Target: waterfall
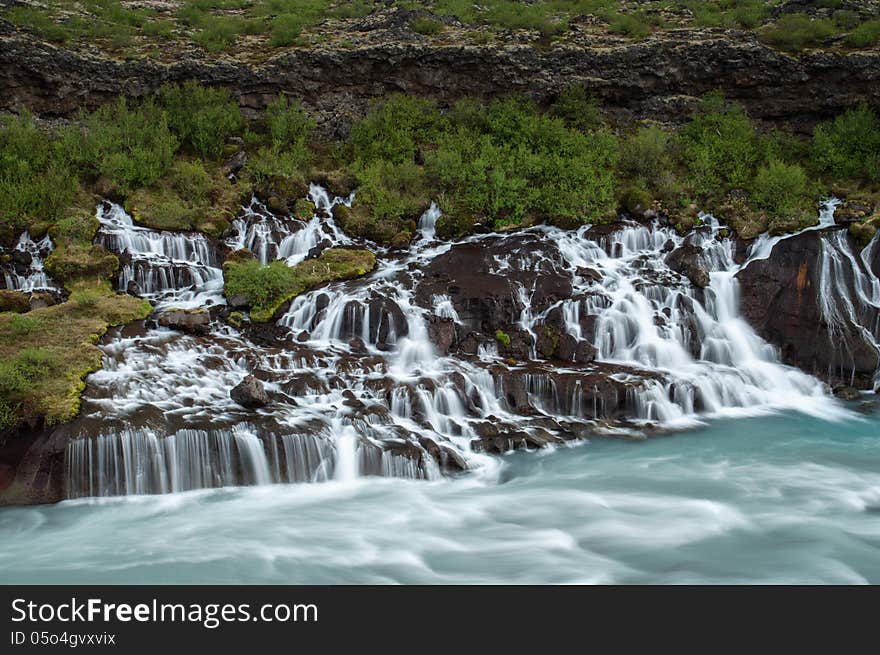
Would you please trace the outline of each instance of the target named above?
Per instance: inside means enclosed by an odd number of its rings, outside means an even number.
[[[44,269],[44,261],[55,247],[48,234],[38,241],[32,239],[29,232],[25,231],[21,236],[10,254],[11,263],[3,268],[5,288],[18,291],[29,292],[55,288]]]
[[[316,211],[308,221],[271,213],[254,198],[236,219],[225,246],[250,249],[265,263],[281,259],[291,266],[329,246],[356,244],[377,253],[377,269],[363,278],[333,282],[297,296],[277,324],[278,340],[257,345],[242,331],[217,323],[208,335],[196,336],[158,329],[130,337],[118,331],[102,345],[103,368],[89,377],[75,439],[66,448],[68,496],[162,493],[228,485],[346,481],[370,475],[430,479],[467,470],[490,474],[499,466],[488,453],[549,445],[598,434],[639,434],[692,425],[710,416],[793,409],[833,418],[843,413],[819,380],[780,363],[779,355],[740,316],[735,243],[710,214],[701,214],[701,226],[686,237],[661,224],[617,223],[568,231],[544,226],[497,234],[476,234],[455,242],[437,241],[435,228],[440,213],[435,204],[419,219],[420,236],[405,253],[350,239],[333,222],[332,208],[353,198],[333,198],[313,184],[308,197]],[[203,235],[163,232],[136,226],[119,206],[104,202],[97,213],[102,226],[96,240],[123,257],[120,286],[160,304],[195,306],[222,303],[222,273],[216,244]],[[876,238],[861,253],[853,254],[842,230],[823,237],[823,307],[829,326],[855,321],[876,338],[880,282],[869,267],[879,246]],[[250,373],[262,380],[271,404],[254,412],[236,405],[228,391]],[[537,344],[552,325],[569,353],[554,360]],[[782,238],[763,236],[749,249],[745,263],[769,256]],[[679,253],[691,253],[690,265],[706,274],[695,283],[671,263]],[[515,334],[521,345],[514,354],[496,338],[496,326]],[[817,229],[824,229],[833,214],[833,201],[824,205]],[[460,281],[476,280],[474,293],[462,295]],[[595,361],[570,354],[595,350]]]
[[[819,307],[826,324],[830,341],[839,345],[850,362],[841,362],[841,373],[846,374],[845,368],[848,363],[854,377],[853,347],[863,346],[872,349],[880,360],[880,280],[871,267],[871,258],[878,242],[877,234],[856,258],[847,242],[847,233],[841,229],[822,235],[819,268]],[[874,389],[880,389],[880,367],[874,374]],[[851,330],[854,334],[854,339],[849,338]]]
[[[204,234],[161,231],[135,225],[131,217],[117,204],[106,202],[100,205],[96,213],[101,227],[95,240],[107,249],[120,255],[121,263],[118,288],[147,298],[159,305],[186,308],[225,303],[222,296],[223,278],[218,255],[211,241]]]

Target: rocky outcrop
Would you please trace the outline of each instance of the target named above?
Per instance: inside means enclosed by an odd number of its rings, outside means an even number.
[[[741,310],[743,315],[762,337],[780,349],[783,360],[835,385],[849,385],[863,389],[872,388],[874,375],[880,365],[880,354],[872,342],[879,339],[880,315],[862,315],[863,311],[872,312],[872,307],[859,307],[855,278],[863,266],[858,258],[839,257],[840,265],[836,267],[832,239],[841,239],[843,233],[832,230],[807,232],[778,242],[769,258],[749,263],[737,276],[741,286]],[[858,250],[850,238],[843,241],[852,253]],[[858,268],[853,270],[850,262],[856,262]]]
[[[269,399],[262,382],[253,375],[247,375],[241,383],[232,388],[230,392],[230,396],[232,400],[243,407],[250,409],[262,407],[268,404]]]
[[[16,111],[25,108],[47,116],[72,116],[79,107],[96,107],[121,94],[137,96],[153,93],[162,83],[191,80],[231,89],[247,113],[261,109],[281,91],[302,99],[328,135],[344,134],[354,117],[364,111],[370,99],[393,92],[432,96],[446,104],[464,96],[492,97],[517,92],[529,94],[542,103],[550,100],[563,88],[579,82],[621,118],[649,117],[658,121],[681,122],[704,92],[720,88],[728,98],[741,102],[755,119],[794,123],[803,127],[861,101],[880,102],[880,53],[873,51],[848,52],[813,51],[797,56],[783,54],[758,42],[754,34],[731,31],[683,29],[665,32],[639,42],[624,40],[598,41],[585,34],[548,48],[517,41],[481,46],[402,41],[391,34],[355,48],[293,48],[254,65],[228,57],[205,58],[194,50],[170,65],[144,59],[121,61],[53,46],[0,23],[0,109]]]
[[[164,312],[158,316],[157,321],[160,326],[178,330],[189,333],[196,334],[206,334],[209,330],[211,319],[210,313],[205,309],[200,308],[198,309],[171,309]]]

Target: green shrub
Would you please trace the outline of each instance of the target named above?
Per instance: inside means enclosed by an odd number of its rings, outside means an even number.
[[[167,113],[169,126],[181,143],[194,152],[209,158],[218,158],[223,152],[224,144],[228,138],[241,130],[243,122],[237,101],[232,99],[228,90],[209,88],[190,81],[180,85],[164,85],[159,94],[160,101]]]
[[[812,155],[813,163],[819,171],[836,179],[859,178],[875,181],[880,179],[880,118],[865,104],[856,109],[848,111],[831,121],[822,123],[816,127],[813,134]]]
[[[759,169],[752,187],[752,194],[757,206],[767,211],[771,218],[802,217],[810,203],[807,193],[807,176],[802,167],[796,164],[789,164],[773,159]]]
[[[637,39],[642,39],[648,36],[652,31],[651,25],[645,21],[642,17],[636,14],[617,14],[610,19],[609,26],[609,31],[613,33],[623,35]]]
[[[597,99],[589,95],[584,85],[573,85],[563,90],[557,97],[551,106],[550,113],[554,116],[563,119],[568,126],[582,131],[590,131],[598,128],[604,123]]]
[[[496,340],[504,347],[507,348],[511,345],[511,338],[507,333],[500,329],[497,329],[495,335]]]
[[[292,101],[282,94],[268,104],[265,114],[266,125],[273,147],[306,146],[315,126],[314,121],[309,118],[298,101]]]
[[[745,188],[750,181],[762,157],[761,143],[752,123],[738,104],[727,103],[720,94],[712,93],[705,97],[698,112],[681,131],[682,153],[689,172],[690,182],[698,194],[717,193],[725,188]]]
[[[15,314],[10,319],[9,326],[12,331],[17,334],[26,334],[40,327],[41,321],[37,318],[20,314]]]
[[[273,19],[271,25],[271,35],[269,41],[269,47],[280,47],[294,44],[298,39],[306,22],[303,17],[292,14],[282,14]]]
[[[624,177],[642,179],[652,187],[656,187],[662,179],[663,173],[670,170],[674,166],[670,150],[670,134],[658,127],[651,126],[641,128],[621,140],[619,168]]]
[[[847,37],[847,42],[854,47],[871,47],[880,43],[880,20],[871,20],[861,24],[850,33]]]
[[[832,21],[825,19],[814,19],[804,14],[795,13],[783,16],[773,25],[763,30],[760,35],[763,41],[785,50],[800,51],[806,46],[818,44],[835,33],[835,27]]]
[[[71,33],[62,25],[55,22],[51,16],[43,9],[25,6],[15,6],[4,10],[4,18],[12,24],[29,28],[35,33],[46,40],[58,43],[66,43],[71,37]]]
[[[170,182],[173,189],[181,196],[197,199],[201,199],[208,195],[212,184],[212,180],[201,162],[197,160],[193,161],[179,160],[172,165],[170,172]]]
[[[165,111],[150,99],[138,106],[132,106],[122,96],[118,100],[97,110],[90,115],[81,117],[85,127],[84,131],[74,126],[65,130],[64,143],[67,157],[80,168],[108,178],[122,194],[126,194],[138,187],[151,185],[168,170],[179,142],[170,129]]]
[[[20,230],[36,220],[53,221],[60,217],[77,192],[77,180],[59,149],[46,132],[36,126],[30,114],[24,112],[19,117],[0,117],[0,225]]]
[[[861,21],[860,15],[857,12],[849,10],[838,10],[840,11],[835,11],[832,18],[835,24],[839,29],[846,30],[851,30],[858,26]]]
[[[392,96],[373,106],[366,117],[352,126],[351,138],[356,158],[366,162],[382,160],[398,163],[413,161],[420,144],[434,142],[447,125],[433,101],[398,94]]]
[[[443,23],[435,19],[427,17],[418,17],[412,20],[411,19],[409,26],[415,32],[424,35],[435,35],[443,31],[444,27]]]
[[[17,407],[12,405],[4,400],[0,400],[0,433],[10,430],[18,424],[19,420]]]

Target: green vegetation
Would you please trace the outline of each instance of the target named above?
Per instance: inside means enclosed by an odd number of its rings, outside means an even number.
[[[170,130],[166,113],[152,98],[136,106],[121,96],[117,101],[81,117],[84,128],[71,127],[63,132],[61,138],[63,151],[74,166],[93,177],[105,177],[118,193],[125,194],[136,188],[153,184],[168,170],[180,141]]]
[[[155,229],[184,231],[197,230],[216,237],[222,234],[247,198],[241,198],[242,191],[229,183],[224,174],[222,167],[207,163],[207,167],[199,160],[177,159],[166,175],[149,187],[142,187],[129,194],[124,204],[126,209],[138,223]]]
[[[872,47],[880,44],[880,20],[871,20],[858,25],[847,37],[847,43],[854,47]]]
[[[265,266],[255,259],[244,257],[231,258],[224,264],[225,292],[227,296],[242,295],[248,299],[251,319],[257,322],[271,321],[283,304],[307,290],[330,281],[348,279],[365,275],[375,267],[375,256],[367,250],[327,249],[316,259],[306,260],[292,267],[279,260]]]
[[[428,36],[437,34],[443,31],[443,23],[437,20],[427,17],[414,18],[410,23],[410,28],[417,33]]]
[[[51,424],[68,420],[78,413],[83,377],[100,366],[101,353],[95,344],[108,327],[145,317],[151,309],[148,302],[127,296],[117,296],[106,283],[78,283],[72,286],[75,298],[89,293],[95,302],[86,305],[76,302],[68,302],[22,314],[0,313],[0,431],[14,427],[20,420],[42,416]]]
[[[807,46],[815,46],[836,33],[836,27],[832,21],[825,19],[816,19],[804,14],[785,14],[773,25],[761,31],[761,37],[765,42],[785,50],[798,51]]]
[[[507,349],[510,346],[511,340],[510,336],[507,333],[500,329],[497,329],[495,335],[496,340]]]
[[[176,85],[165,86],[160,92],[160,101],[167,113],[170,128],[184,146],[193,153],[213,159],[220,156],[228,138],[241,132],[243,121],[237,101],[231,98],[228,90],[205,87],[190,81],[180,86]]]
[[[71,47],[86,43],[126,57],[148,56],[169,59],[181,50],[168,46],[192,43],[210,53],[247,51],[258,56],[268,56],[274,48],[305,47],[330,41],[340,48],[350,47],[348,21],[399,8],[419,12],[409,19],[410,30],[430,38],[450,30],[464,32],[472,43],[492,42],[492,35],[514,30],[539,48],[554,39],[565,39],[576,32],[571,26],[641,40],[653,32],[683,27],[759,30],[767,43],[792,51],[819,44],[832,35],[845,35],[847,46],[859,48],[876,46],[878,13],[869,6],[855,11],[831,0],[814,3],[818,14],[783,14],[774,20],[771,10],[776,0],[659,0],[651,2],[623,2],[616,0],[423,0],[388,0],[384,2],[323,0],[185,0],[173,12],[155,8],[134,8],[120,0],[46,0],[45,4],[9,7],[1,15],[12,24],[31,31],[44,39]]]
[[[880,182],[880,119],[877,114],[865,105],[836,117],[833,121],[820,124],[815,130],[813,136],[812,153],[815,166],[819,171],[837,180],[852,178],[860,178],[869,182]]]
[[[52,221],[60,218],[76,192],[76,183],[63,154],[47,133],[36,125],[29,114],[23,113],[20,117],[0,117],[0,240],[10,241],[14,233],[38,221]]]

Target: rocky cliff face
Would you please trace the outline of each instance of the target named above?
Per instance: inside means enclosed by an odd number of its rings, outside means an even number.
[[[806,232],[778,243],[769,258],[752,262],[738,274],[742,289],[741,310],[743,315],[763,338],[780,349],[783,360],[835,385],[851,385],[864,389],[872,389],[874,376],[880,365],[880,354],[876,345],[880,331],[880,311],[872,297],[873,289],[864,282],[866,272],[880,270],[880,249],[868,249],[864,258],[851,254],[860,250],[842,230]]]
[[[226,87],[239,97],[245,109],[258,110],[281,91],[300,98],[314,112],[327,134],[344,133],[352,118],[363,111],[370,99],[394,92],[428,95],[447,103],[466,95],[489,97],[512,92],[526,93],[543,102],[571,84],[582,83],[619,118],[649,118],[671,122],[682,121],[699,96],[715,88],[743,104],[753,118],[803,127],[863,100],[880,102],[880,52],[812,52],[798,56],[786,55],[759,43],[751,33],[674,30],[641,42],[568,42],[550,47],[523,43],[463,46],[401,41],[372,41],[360,47],[292,49],[255,64],[224,56],[206,60],[193,52],[175,63],[165,64],[146,59],[120,61],[98,54],[64,50],[0,24],[0,109],[15,111],[25,108],[47,116],[68,116],[80,107],[95,107],[120,94],[139,96],[153,91],[165,82],[190,80]]]

